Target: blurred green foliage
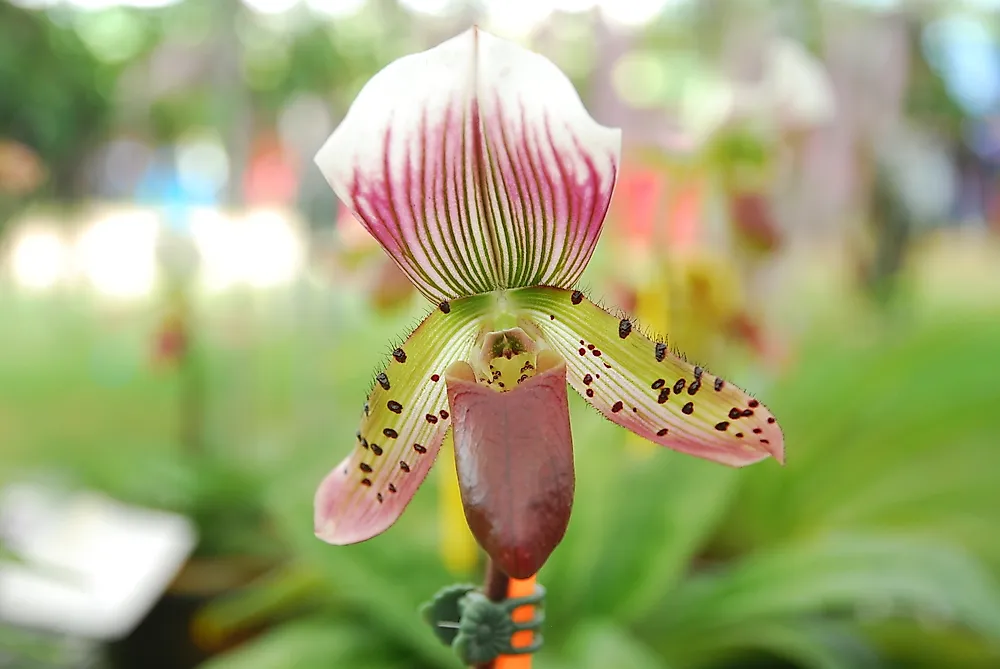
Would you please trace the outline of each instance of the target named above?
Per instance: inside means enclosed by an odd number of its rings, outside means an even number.
[[[69,666],[75,669],[103,669],[99,647],[95,644],[67,638],[54,638],[49,635],[0,626],[0,666],[4,669],[64,669]]]
[[[22,142],[36,151],[49,168],[52,175],[49,192],[57,196],[75,196],[73,180],[83,154],[105,131],[112,115],[114,84],[119,69],[103,63],[95,57],[72,28],[48,19],[45,14],[28,11],[3,2],[0,6],[0,97],[0,135]]]
[[[1000,311],[917,311],[889,317],[845,312],[826,318],[804,342],[797,365],[762,394],[785,427],[790,462],[732,470],[662,450],[641,458],[622,450],[624,433],[578,402],[573,402],[578,468],[577,498],[569,533],[540,576],[548,589],[546,647],[537,660],[540,668],[777,666],[820,668],[994,666],[1000,661],[1000,540],[992,528],[1000,510],[992,410],[1000,400],[988,361],[998,354]],[[331,548],[312,537],[311,496],[321,476],[343,453],[373,366],[414,314],[377,317],[355,299],[305,287],[256,301],[222,300],[202,312],[209,383],[209,429],[221,467],[194,473],[178,468],[173,429],[175,376],[148,366],[144,353],[148,319],[141,313],[101,315],[90,306],[6,300],[2,310],[21,325],[2,334],[4,350],[19,352],[0,364],[0,406],[5,408],[4,458],[21,465],[55,467],[131,500],[184,510],[228,508],[233,500],[260,498],[275,545],[286,546],[291,558],[247,588],[227,594],[199,614],[199,625],[224,635],[270,623],[264,634],[208,664],[213,669],[349,666],[362,668],[458,666],[418,618],[417,605],[457,576],[445,572],[438,552],[433,491],[423,490],[399,524],[382,537],[357,546]],[[234,344],[233,332],[255,333]]]

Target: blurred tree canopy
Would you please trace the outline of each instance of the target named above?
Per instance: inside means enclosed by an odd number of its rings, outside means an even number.
[[[5,3],[0,5],[0,94],[0,134],[31,147],[47,166],[51,176],[46,191],[56,198],[73,197],[76,169],[86,148],[95,142],[109,126],[114,102],[112,97],[118,68],[103,63],[95,57],[72,28],[51,19],[44,13],[28,11]]]

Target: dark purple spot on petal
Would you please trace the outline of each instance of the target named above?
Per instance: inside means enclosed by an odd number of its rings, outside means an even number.
[[[448,419],[449,417],[449,413],[445,410],[440,410],[439,413],[441,419]]]
[[[583,294],[580,290],[575,290],[571,295],[571,301],[575,306],[581,303],[583,298]]]
[[[673,387],[673,391],[676,395],[680,393],[685,389],[686,380],[683,378],[679,378],[675,383]]]
[[[409,473],[410,471],[410,466],[406,462],[401,460],[399,463],[400,469],[404,472]]]
[[[655,344],[655,358],[657,362],[662,362],[665,357],[667,349],[666,344],[660,342]]]
[[[694,406],[692,402],[687,402],[682,408],[682,412],[687,415],[691,415],[694,411]]]
[[[668,429],[667,428],[663,428],[658,431],[657,431],[656,435],[660,437],[664,436],[668,433]]]
[[[759,440],[761,444],[767,445],[770,443],[768,439],[761,439]]]
[[[384,428],[383,433],[386,437],[394,439],[398,438],[398,434],[395,429],[389,428]]]
[[[402,348],[397,348],[393,350],[392,355],[397,362],[401,363],[405,363],[407,358],[406,354]]]
[[[670,388],[662,388],[657,398],[658,404],[664,404],[669,398],[670,392]]]
[[[371,445],[370,444],[372,452],[377,456],[381,456],[383,453],[383,449],[377,444],[373,443]]]
[[[620,320],[619,329],[619,338],[624,339],[628,337],[632,330],[632,326],[631,322],[627,319],[624,318]]]
[[[762,429],[758,427],[759,428],[754,428],[753,431],[754,434],[760,434],[764,431]]]
[[[714,390],[717,392],[721,391],[724,386],[725,381],[721,378],[717,377],[714,382]]]
[[[753,410],[751,409],[746,409],[742,411],[742,416],[747,417],[749,417],[753,415]]]
[[[700,379],[696,378],[688,387],[688,394],[692,396],[696,394],[700,390],[701,384]]]
[[[603,354],[602,353],[599,349],[595,349],[592,353],[595,357],[599,357]]]
[[[759,402],[755,399],[751,399],[748,403],[749,408],[755,408],[759,406]]]
[[[418,453],[423,454],[427,452],[427,448],[417,443],[413,443],[413,449]]]
[[[376,380],[379,384],[384,390],[390,390],[390,383],[388,378],[385,372],[381,372],[376,376]]]
[[[725,421],[721,421],[723,422],[720,422],[715,425],[715,429],[719,431],[725,431],[727,430],[729,426],[729,422]]]
[[[359,464],[359,468],[364,472],[367,473],[371,473],[373,470],[371,466],[366,463],[363,462]]]
[[[433,374],[430,378],[431,378],[432,382],[438,382],[440,378],[441,377],[437,374]]]
[[[696,381],[700,381],[700,379],[703,373],[703,368],[699,366],[695,366],[693,372],[694,370],[694,376]]]
[[[372,484],[371,480],[368,478],[364,478],[360,481],[362,485],[370,487]]]
[[[587,353],[586,352],[585,348],[581,348],[583,347],[579,348],[579,355],[583,356]]]
[[[379,503],[383,503],[383,497],[381,492],[378,492],[376,495],[377,500]]]
[[[438,306],[438,307],[442,313],[446,314],[450,313],[451,308],[450,307],[450,303],[447,301],[442,301]]]
[[[614,413],[620,412],[623,408],[623,402],[621,401],[617,401],[611,406],[611,411]]]
[[[773,416],[767,418],[767,423],[772,424],[773,424],[777,421],[776,420]]]
[[[657,390],[661,388],[665,385],[665,380],[661,378],[662,379],[658,379],[652,383],[651,388],[655,390]]]
[[[734,435],[738,438],[741,438],[741,440],[744,436],[745,435],[741,432],[739,432]]]
[[[394,400],[389,400],[386,405],[389,410],[394,413],[399,414],[401,413],[403,407],[400,403]]]
[[[593,398],[594,396],[594,392],[592,388],[587,388],[585,392],[586,396],[589,398]]]
[[[585,385],[590,385],[593,381],[593,376],[589,373],[584,376],[582,380]]]
[[[389,483],[387,487],[390,493],[396,493],[397,489],[393,483]]]
[[[425,415],[425,417],[426,421],[431,424],[436,424],[438,421],[438,417],[433,414],[429,413]]]
[[[734,407],[730,410],[728,414],[729,418],[734,420],[739,418],[742,414],[740,409]]]

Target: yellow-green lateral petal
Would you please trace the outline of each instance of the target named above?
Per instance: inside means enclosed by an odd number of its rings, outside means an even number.
[[[392,351],[386,368],[376,375],[372,390],[365,404],[352,453],[332,470],[320,485],[315,498],[315,530],[318,537],[332,544],[351,544],[368,539],[387,529],[400,515],[431,468],[450,422],[444,374],[450,363],[468,358],[480,328],[481,316],[490,303],[487,298],[477,296],[443,303],[426,318],[402,345]],[[349,439],[346,430],[339,438]]]
[[[536,287],[509,291],[508,297],[530,327],[539,329],[545,342],[567,360],[569,383],[593,406],[612,421],[653,442],[679,451],[732,466],[744,466],[772,456],[783,463],[783,436],[778,423],[764,405],[733,384],[679,358],[665,344],[652,341],[637,330],[629,319],[611,314],[589,301],[581,292],[549,287]]]

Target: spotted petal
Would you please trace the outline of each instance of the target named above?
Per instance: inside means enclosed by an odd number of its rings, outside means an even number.
[[[523,328],[539,330],[546,343],[567,360],[569,383],[610,420],[655,443],[683,452],[732,466],[744,466],[772,456],[783,463],[783,437],[780,427],[766,407],[741,389],[674,355],[665,344],[654,342],[638,331],[630,321],[610,314],[588,300],[580,291],[541,287],[512,290],[508,297],[524,316]]]
[[[506,287],[538,285],[570,286],[579,278],[595,246],[611,198],[620,152],[620,131],[601,127],[588,115],[571,83],[548,59],[474,28],[430,50],[402,58],[379,72],[362,90],[343,121],[315,158],[333,189],[421,291],[434,302]]]
[[[402,346],[395,349],[385,370],[377,375],[369,398],[365,405],[353,452],[330,472],[321,484],[315,496],[315,530],[318,537],[332,544],[350,544],[368,539],[382,532],[395,522],[426,476],[435,459],[450,421],[447,405],[445,371],[453,361],[468,358],[477,334],[485,298],[472,297],[442,305],[427,317]]]

